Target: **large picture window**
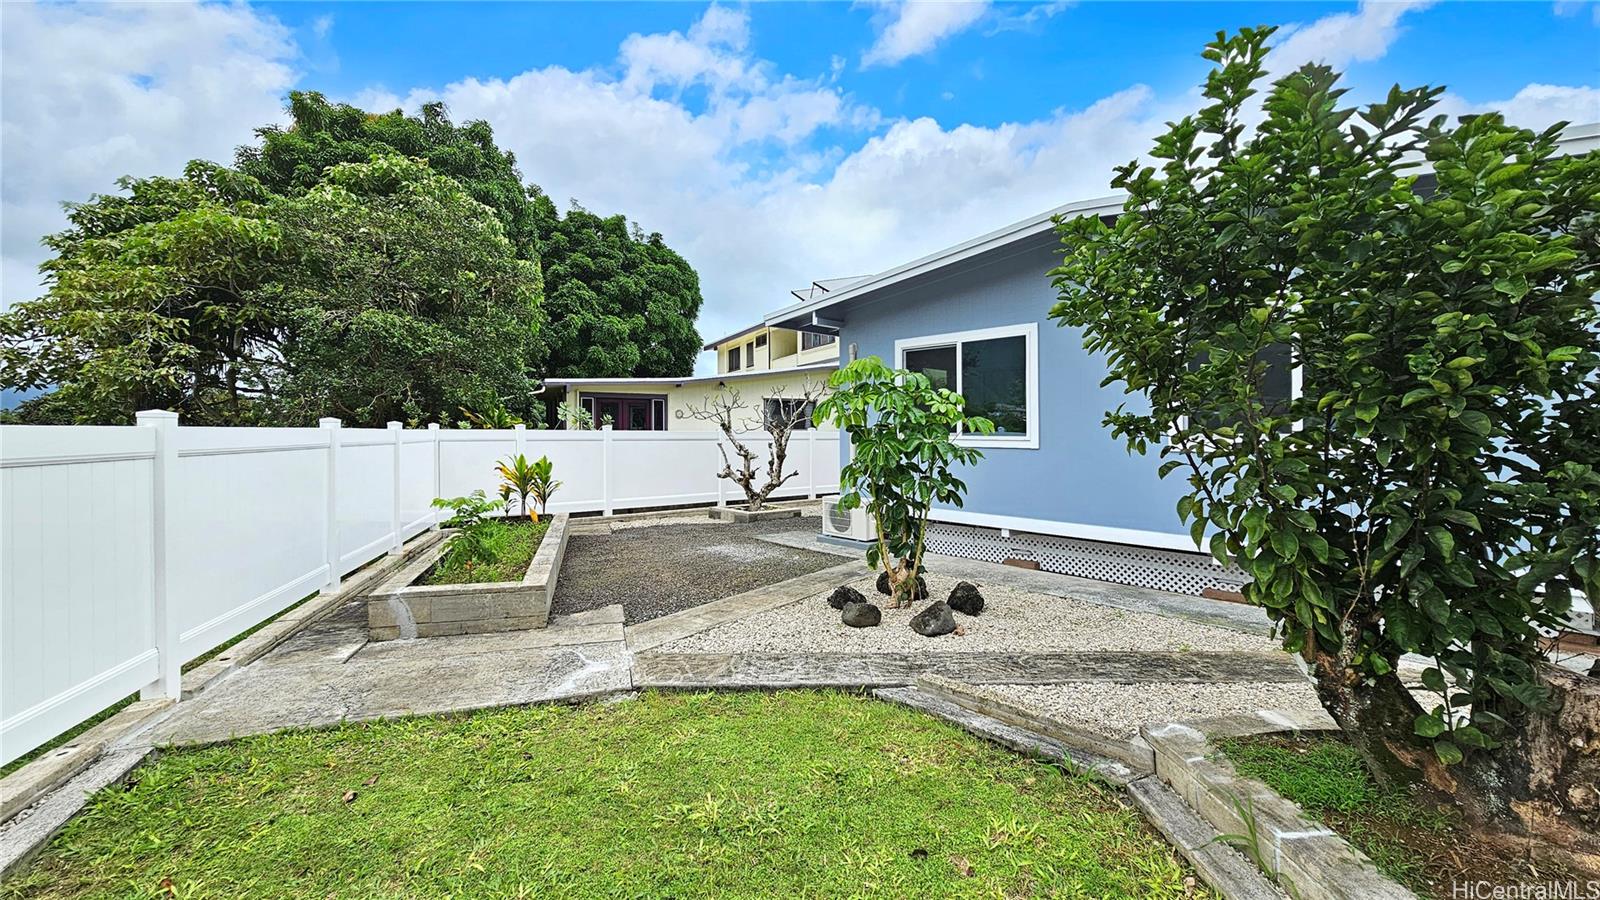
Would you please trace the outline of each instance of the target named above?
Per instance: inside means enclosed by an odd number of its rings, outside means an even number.
[[[1037,448],[1038,440],[1037,326],[1033,322],[1020,325],[907,339],[896,342],[897,366],[926,375],[934,386],[954,390],[966,399],[968,414],[990,419],[996,426],[992,435],[962,435],[962,442],[976,446]]]

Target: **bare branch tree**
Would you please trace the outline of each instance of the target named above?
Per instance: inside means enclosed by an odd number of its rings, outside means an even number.
[[[746,509],[758,512],[769,496],[790,479],[798,475],[798,470],[784,474],[790,437],[793,431],[809,422],[813,407],[827,392],[826,385],[808,379],[797,394],[789,394],[783,386],[777,388],[773,396],[755,409],[745,402],[735,387],[706,398],[703,404],[676,411],[675,417],[713,422],[722,432],[725,440],[718,443],[724,465],[717,477],[731,480],[746,493]],[[765,481],[759,484],[756,463],[759,453],[738,436],[758,430],[766,431],[772,443],[764,473]],[[728,452],[729,445],[739,461],[736,467]]]

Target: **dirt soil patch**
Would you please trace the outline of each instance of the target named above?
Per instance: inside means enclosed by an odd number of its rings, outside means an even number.
[[[624,606],[626,624],[635,624],[839,564],[840,556],[796,549],[759,539],[762,534],[805,530],[820,531],[820,520],[814,516],[744,524],[716,523],[678,523],[626,528],[607,533],[573,533],[569,538],[552,608],[552,616],[576,613],[618,603]]]
[[[1423,897],[1451,898],[1453,886],[1478,882],[1509,886],[1573,881],[1582,890],[1586,877],[1561,860],[1549,858],[1548,848],[1504,836],[1479,833],[1450,810],[1435,810],[1400,792],[1380,791],[1349,744],[1337,735],[1299,736],[1270,735],[1218,741],[1225,755],[1241,774],[1263,781],[1288,799],[1298,802],[1309,816],[1319,819],[1373,859],[1380,871]]]

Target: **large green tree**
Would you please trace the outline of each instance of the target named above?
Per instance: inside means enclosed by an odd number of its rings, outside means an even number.
[[[279,199],[270,212],[297,251],[296,261],[260,291],[284,316],[283,362],[289,374],[275,403],[285,419],[306,420],[329,414],[352,422],[449,421],[460,408],[526,411],[531,407],[539,356],[540,274],[537,262],[519,259],[493,211],[465,194],[456,181],[433,172],[427,162],[390,156],[332,167],[319,185],[303,196]]]
[[[1189,488],[1176,509],[1219,560],[1235,562],[1253,577],[1244,593],[1280,625],[1286,646],[1310,663],[1322,701],[1384,784],[1421,786],[1481,817],[1593,845],[1600,804],[1593,787],[1597,763],[1571,747],[1596,740],[1593,713],[1572,712],[1595,687],[1543,665],[1540,631],[1562,624],[1574,586],[1600,590],[1600,416],[1600,319],[1595,300],[1600,268],[1600,154],[1558,156],[1558,127],[1539,133],[1507,126],[1498,115],[1468,117],[1453,125],[1430,111],[1442,88],[1393,89],[1382,102],[1352,109],[1330,68],[1306,65],[1258,95],[1271,28],[1220,37],[1205,52],[1217,65],[1203,88],[1210,105],[1172,125],[1153,147],[1156,166],[1120,166],[1113,183],[1130,196],[1114,225],[1092,218],[1065,222],[1056,319],[1083,329],[1086,348],[1106,354],[1110,376],[1141,399],[1107,414],[1107,424],[1137,452],[1159,446],[1162,476],[1182,472]],[[1263,390],[1277,348],[1286,348],[1301,388],[1287,403]],[[1420,705],[1396,673],[1406,653],[1430,661],[1420,679],[1435,697]]]
[[[417,117],[397,110],[376,115],[346,104],[333,104],[316,92],[295,92],[289,102],[290,126],[259,129],[260,145],[240,148],[236,165],[275,193],[297,195],[313,188],[329,166],[391,152],[428,160],[435,171],[459,181],[469,194],[495,211],[520,256],[543,261],[548,307],[545,374],[558,377],[640,377],[690,375],[701,342],[693,323],[702,303],[697,273],[683,258],[668,247],[660,234],[645,234],[622,215],[600,216],[576,204],[564,215],[536,185],[525,185],[513,155],[496,147],[491,127],[481,120],[455,126],[441,102],[424,105]]]
[[[270,192],[292,196],[306,193],[321,184],[328,168],[343,163],[362,163],[377,155],[397,155],[428,160],[433,172],[452,178],[474,199],[493,210],[519,255],[527,259],[538,258],[538,234],[534,205],[525,188],[514,155],[497,147],[490,124],[479,119],[457,127],[441,102],[425,104],[416,117],[397,110],[375,114],[350,105],[330,103],[320,92],[291,92],[288,126],[271,125],[256,130],[261,143],[238,148],[235,168],[259,180]]]
[[[537,263],[518,258],[494,212],[421,161],[391,156],[333,166],[309,193],[287,197],[270,193],[254,178],[213,164],[192,163],[184,178],[126,181],[129,196],[100,197],[71,209],[71,228],[47,240],[58,255],[45,265],[48,292],[0,317],[0,382],[21,387],[55,387],[54,391],[23,405],[24,421],[121,423],[143,408],[174,408],[195,424],[305,424],[330,414],[357,425],[381,425],[385,420],[448,420],[460,406],[529,408],[540,353],[538,339],[540,277]]]
[[[690,375],[702,342],[693,323],[702,304],[697,273],[683,258],[667,246],[659,233],[645,234],[620,215],[601,217],[575,204],[563,217],[547,197],[533,190],[542,248],[549,322],[546,339],[548,354],[547,374],[554,377],[637,377]]]
[[[279,378],[280,315],[263,304],[255,291],[292,258],[282,227],[268,217],[272,196],[252,179],[211,163],[191,162],[182,178],[122,179],[125,195],[102,196],[68,207],[69,228],[44,240],[56,255],[42,266],[48,290],[40,299],[15,304],[0,320],[0,381],[11,387],[55,389],[23,406],[25,421],[62,423],[127,423],[136,409],[175,408],[201,424],[260,421],[259,398],[269,395]]]

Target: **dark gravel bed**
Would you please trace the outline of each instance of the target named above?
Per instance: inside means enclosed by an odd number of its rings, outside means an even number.
[[[573,534],[569,537],[551,611],[552,615],[572,614],[618,603],[625,607],[625,622],[632,625],[845,562],[835,555],[789,548],[759,539],[756,535],[799,530],[820,531],[819,517],[799,517],[747,524],[671,524],[629,528],[608,534]]]

